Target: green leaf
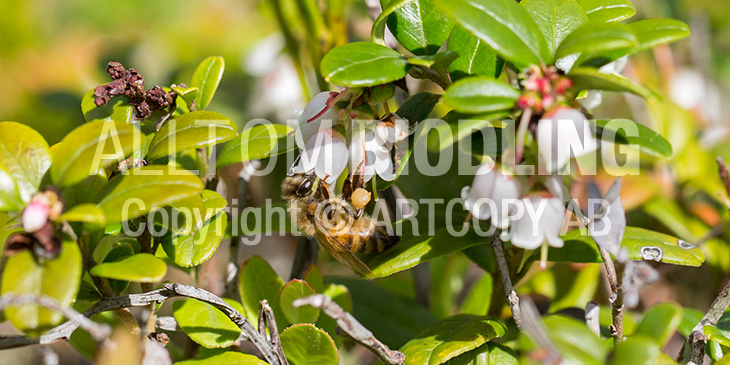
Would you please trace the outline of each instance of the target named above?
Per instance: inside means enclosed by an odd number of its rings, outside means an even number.
[[[129,220],[145,214],[155,208],[164,206],[199,194],[203,189],[202,181],[195,175],[186,170],[177,170],[168,166],[156,165],[151,165],[129,170],[127,175],[119,175],[109,181],[96,198],[97,205],[103,210],[109,224]]]
[[[130,105],[127,97],[113,97],[107,104],[97,107],[94,101],[94,89],[90,89],[82,98],[81,105],[81,110],[87,123],[100,120],[128,124],[130,124],[134,119],[135,114],[134,107]]]
[[[672,19],[645,19],[634,22],[628,24],[638,37],[639,44],[631,53],[637,53],[644,50],[650,49],[658,45],[673,42],[690,36],[690,28],[684,23],[678,20]]]
[[[491,142],[488,146],[493,147],[494,157],[498,151],[498,147],[494,142],[498,144],[501,142],[501,130],[497,130],[503,125],[501,119],[509,116],[512,112],[504,110],[486,114],[472,115],[474,114],[465,114],[454,111],[449,112],[442,120],[447,123],[439,123],[434,129],[437,133],[430,132],[427,137],[427,147],[430,152],[439,152],[448,148],[474,134],[482,132],[487,135],[482,138]]]
[[[232,346],[234,342],[238,339],[241,333],[241,329],[224,313],[210,304],[193,299],[186,299],[173,302],[173,314],[178,324],[190,338],[190,339],[206,348],[226,348]],[[237,302],[231,299],[223,298],[226,303],[243,314],[243,307]]]
[[[266,365],[267,363],[259,359],[255,356],[235,351],[228,351],[223,353],[198,359],[192,359],[176,362],[177,365],[206,365],[215,364],[238,365]]]
[[[625,340],[616,344],[611,360],[609,364],[617,365],[632,364],[655,364],[661,353],[661,349],[654,340],[642,335],[638,335],[636,336],[632,336]]]
[[[465,298],[461,309],[461,313],[479,315],[486,315],[490,307],[493,288],[493,277],[489,274],[485,274],[475,283]]]
[[[440,52],[433,55],[427,55],[411,57],[407,59],[408,63],[415,66],[420,66],[424,67],[431,68],[445,72],[448,68],[459,56],[458,54],[452,51],[446,51]]]
[[[703,330],[708,339],[715,342],[720,344],[726,347],[730,347],[730,338],[726,337],[725,333],[716,327],[711,325],[705,325]]]
[[[1,122],[0,127],[0,211],[20,211],[37,190],[44,175],[51,164],[51,154],[47,143],[41,135],[30,127],[14,122]]]
[[[287,136],[293,129],[289,126],[277,124],[264,124],[245,129],[238,136],[227,143],[222,149],[218,157],[216,164],[216,169],[236,163],[265,158],[292,150],[296,147],[292,140],[288,139]]]
[[[699,267],[704,261],[704,256],[701,250],[688,243],[682,241],[684,247],[680,247],[678,238],[664,234],[636,227],[627,227],[621,245],[627,249],[631,260],[640,260],[659,261],[665,263],[686,266],[692,266]],[[569,232],[562,236],[563,239],[567,245],[571,245],[571,250],[580,247],[585,251],[585,256],[590,256],[590,247],[595,245],[593,239],[582,229],[578,229]],[[552,257],[548,257],[552,262]]]
[[[292,303],[297,299],[316,294],[315,290],[306,282],[302,280],[294,279],[285,284],[281,291],[279,299],[281,309],[288,321],[293,324],[304,323],[315,323],[319,317],[320,313],[320,309],[310,306],[304,306],[297,308],[293,307]]]
[[[249,319],[257,329],[258,319],[257,314],[259,310],[259,301],[266,299],[274,312],[277,324],[281,330],[286,326],[286,321],[279,304],[279,295],[284,285],[283,281],[265,260],[258,256],[253,256],[242,264],[239,273],[239,291],[243,305],[249,315]]]
[[[304,273],[303,280],[307,282],[312,288],[317,293],[321,293],[325,290],[323,278],[321,271],[318,266],[314,264],[310,264],[310,265]]]
[[[616,22],[627,19],[634,15],[636,11],[629,0],[577,0],[591,21],[602,22]]]
[[[218,113],[209,111],[194,111],[165,122],[150,143],[148,159],[153,160],[186,150],[209,146],[230,140],[237,136],[237,127],[230,119]]]
[[[161,281],[164,277],[167,271],[165,262],[151,254],[145,253],[140,253],[123,259],[119,261],[99,264],[95,266],[90,270],[90,275],[112,279],[146,283],[155,283]]]
[[[339,356],[333,340],[327,333],[310,324],[297,324],[288,328],[281,333],[281,344],[289,364],[294,365],[307,365],[311,364],[324,365],[337,365],[339,362]]]
[[[194,235],[180,235],[172,236],[172,231],[160,239],[163,248],[168,257],[176,264],[182,267],[191,267],[199,265],[211,258],[220,244],[224,236],[228,224],[225,212],[217,215],[209,221],[204,224]]]
[[[54,152],[54,162],[51,166],[50,171],[53,181],[60,186],[65,187],[81,182],[90,176],[96,174],[99,169],[107,165],[120,160],[129,155],[142,144],[140,131],[135,127],[121,122],[95,121],[80,126],[69,133],[60,143]]]
[[[583,67],[570,70],[569,76],[577,88],[582,89],[603,90],[621,92],[630,92],[648,99],[655,99],[659,97],[656,93],[638,84],[626,77],[615,73],[610,74],[599,72],[596,68]]]
[[[396,10],[409,4],[416,0],[389,0],[387,6],[382,6],[382,11],[374,21],[371,31],[371,39],[373,43],[385,46],[387,46],[385,39],[385,31],[387,22],[389,18]]]
[[[391,248],[381,253],[367,257],[363,260],[373,271],[367,278],[375,278],[388,276],[398,272],[406,270],[426,261],[452,253],[482,243],[489,242],[489,237],[484,237],[470,229],[464,236],[455,238],[446,227],[436,229],[433,236],[422,235],[408,236],[414,231],[409,227],[404,226],[402,232],[406,232],[398,243]],[[461,227],[457,227],[452,230],[461,230]]]
[[[456,26],[452,31],[447,44],[447,50],[457,53],[460,57],[450,64],[448,70],[452,80],[455,82],[468,76],[486,76],[496,78],[500,75],[504,65],[504,60],[498,57],[496,53],[478,38],[470,33],[460,26]]]
[[[608,352],[608,350],[599,337],[592,333],[583,322],[567,317],[560,315],[552,315],[544,318],[545,327],[549,329],[549,335],[564,358],[565,363],[602,364]]]
[[[389,83],[401,79],[406,75],[408,67],[407,61],[397,52],[387,47],[378,44],[367,42],[356,42],[342,45],[330,50],[323,58],[320,65],[320,70],[325,80],[334,84],[347,87],[363,87],[374,86]]]
[[[373,333],[373,335],[391,348],[399,348],[436,321],[432,313],[421,304],[387,289],[373,281],[368,281],[351,278],[338,278],[331,281],[346,286],[352,298],[352,313],[355,318]]]
[[[579,53],[582,60],[587,60],[595,57],[603,53],[620,50],[629,50],[639,45],[638,38],[631,28],[624,24],[616,23],[603,23],[591,22],[576,29],[565,38],[558,48],[555,55],[556,59]]]
[[[0,292],[4,295],[8,294],[25,295],[43,295],[48,296],[58,301],[59,305],[67,307],[72,304],[80,285],[82,273],[82,258],[77,243],[70,241],[63,242],[60,255],[54,259],[39,262],[29,250],[23,251],[7,259],[2,275]],[[40,307],[34,304],[18,306],[9,306],[4,310],[5,315],[17,329],[22,331],[47,329],[59,323],[65,317],[59,312]]]
[[[436,54],[445,41],[453,26],[453,22],[449,19],[435,7],[432,0],[417,0],[410,1],[396,9],[393,13],[388,16],[387,23],[388,28],[398,41],[402,45],[411,52],[416,55]],[[381,0],[382,7],[387,9],[387,5],[394,0]]]
[[[672,303],[662,303],[652,307],[645,312],[641,321],[638,325],[634,333],[636,335],[644,335],[655,340],[658,345],[663,348],[674,334],[682,321],[683,309],[677,305]]]
[[[204,189],[201,194],[202,199],[205,210],[204,221],[208,220],[217,214],[224,209],[227,205],[227,200],[222,196],[216,192],[212,190]]]
[[[58,220],[72,222],[82,222],[92,224],[96,226],[104,226],[106,223],[106,218],[103,211],[94,204],[87,203],[75,206],[60,216]]]
[[[406,355],[406,364],[427,364],[434,365],[441,364],[455,357],[472,350],[495,338],[499,338],[505,334],[506,328],[500,323],[486,317],[464,314],[460,314],[440,321],[433,326],[418,335],[413,339],[401,347],[400,351]]]
[[[195,70],[192,78],[191,87],[197,87],[199,92],[195,99],[197,110],[203,110],[208,106],[214,95],[222,78],[225,66],[223,57],[217,56],[211,56],[202,61]]]
[[[574,0],[527,0],[521,2],[520,5],[524,6],[540,29],[545,38],[550,54],[554,54],[563,40],[576,29],[589,22],[582,7]]]
[[[202,198],[198,194],[188,198],[176,201],[167,206],[160,208],[156,208],[150,211],[147,217],[158,226],[162,227],[159,231],[156,229],[151,231],[153,236],[160,236],[169,232],[174,235],[185,235],[189,236],[193,235],[202,227],[205,222],[206,209],[204,206]]]
[[[520,363],[513,350],[506,346],[489,342],[474,350],[467,352],[444,363],[448,365],[517,365]]]
[[[520,68],[533,64],[546,64],[551,62],[552,58],[544,38],[539,29],[526,10],[513,0],[436,0],[436,5],[455,20],[461,26],[487,44],[506,60],[511,62]]]
[[[444,103],[458,112],[467,113],[486,113],[513,109],[516,101],[520,95],[519,91],[508,84],[488,77],[480,76],[476,76],[462,79],[451,85],[446,91],[444,98]]]
[[[644,125],[637,123],[627,119],[615,119],[611,120],[605,119],[595,120],[595,124],[600,128],[599,133],[599,137],[603,140],[638,147],[641,151],[653,156],[670,158],[673,152],[671,144],[660,135]]]
[[[595,265],[586,265],[580,268],[577,273],[573,272],[574,277],[572,281],[567,281],[571,283],[568,287],[567,291],[550,303],[550,312],[554,313],[567,308],[584,307],[595,295],[600,281],[599,278],[601,274],[601,265],[593,264]]]
[[[192,87],[182,88],[174,85],[171,89],[175,91],[178,95],[188,105],[195,101],[199,94],[200,90],[196,87]]]

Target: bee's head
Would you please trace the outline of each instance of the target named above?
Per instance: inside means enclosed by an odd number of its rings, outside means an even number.
[[[285,199],[294,199],[308,196],[314,192],[314,186],[316,178],[313,174],[294,174],[285,178],[282,184],[282,197]]]

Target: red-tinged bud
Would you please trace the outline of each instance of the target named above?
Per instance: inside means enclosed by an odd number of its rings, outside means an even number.
[[[555,87],[556,91],[559,95],[563,95],[569,88],[573,87],[573,81],[566,77],[560,77],[555,84]]]
[[[529,91],[522,94],[518,99],[516,103],[516,107],[523,110],[530,108],[534,110],[539,112],[543,110],[542,104],[542,100],[540,96],[537,92],[533,91]]]

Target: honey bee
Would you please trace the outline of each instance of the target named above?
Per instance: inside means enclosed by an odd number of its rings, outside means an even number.
[[[362,275],[368,275],[372,271],[353,253],[370,253],[381,252],[389,248],[399,240],[398,236],[389,233],[387,227],[383,224],[363,213],[363,208],[369,198],[369,193],[360,187],[355,187],[350,183],[348,188],[343,189],[346,198],[357,197],[355,204],[356,210],[344,197],[331,194],[326,184],[318,182],[317,178],[312,174],[288,174],[282,183],[282,197],[288,201],[288,211],[302,233],[309,237],[313,237],[338,261]]]

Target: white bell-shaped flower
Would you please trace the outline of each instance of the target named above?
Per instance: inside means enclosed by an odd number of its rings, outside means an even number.
[[[313,97],[299,116],[299,125],[296,132],[295,139],[297,145],[300,149],[304,149],[309,140],[317,133],[334,126],[337,122],[338,118],[337,111],[333,106],[333,100],[337,93],[321,92]]]
[[[348,159],[348,150],[345,138],[338,132],[331,128],[326,130],[318,132],[308,140],[305,147],[300,156],[300,160],[297,166],[291,171],[297,173],[314,171],[315,175],[329,184],[333,183],[342,173],[347,165]]]
[[[491,219],[492,223],[496,228],[505,229],[509,227],[509,218],[515,211],[518,208],[516,204],[521,195],[522,186],[520,182],[516,177],[502,173],[499,167],[493,163],[488,163],[479,167],[474,178],[472,185],[464,187],[461,192],[461,197],[464,202],[464,207],[476,217],[481,220]]]
[[[393,161],[390,152],[392,148],[393,144],[383,143],[382,139],[378,138],[377,134],[377,130],[369,130],[365,128],[354,126],[349,147],[349,165],[350,171],[358,173],[363,176],[365,182],[369,181],[376,173],[385,181],[391,181],[395,179],[395,173],[393,170]]]
[[[562,247],[564,243],[560,237],[560,233],[566,213],[565,208],[561,200],[549,194],[531,194],[521,200],[521,203],[524,209],[522,214],[513,221],[509,234],[509,240],[514,246],[526,249],[535,249],[541,246],[545,242],[554,247]]]
[[[592,133],[590,125],[582,112],[571,108],[562,108],[540,120],[537,127],[536,136],[540,159],[540,167],[549,174],[563,169],[572,157],[576,158],[596,150],[598,145]]]

